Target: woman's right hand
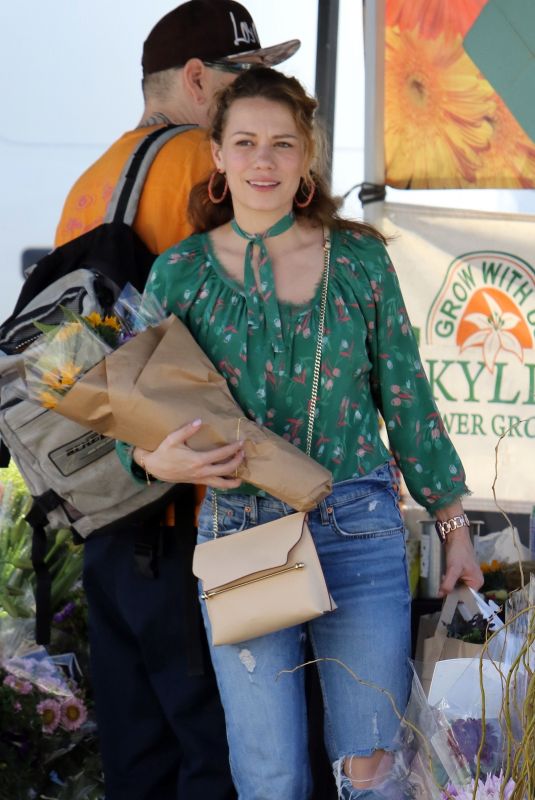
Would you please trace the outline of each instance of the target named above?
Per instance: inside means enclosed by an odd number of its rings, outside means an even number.
[[[138,447],[134,447],[133,456],[134,461],[157,479],[167,482],[200,484],[219,489],[234,489],[239,487],[242,481],[235,477],[236,471],[244,458],[244,444],[242,440],[211,450],[202,452],[193,450],[187,443],[189,438],[198,432],[202,424],[202,420],[196,420],[170,433],[153,452]]]

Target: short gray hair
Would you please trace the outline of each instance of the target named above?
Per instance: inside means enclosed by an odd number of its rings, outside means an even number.
[[[152,73],[143,77],[142,84],[142,88],[143,94],[146,100],[150,98],[160,100],[166,100],[170,94],[175,81],[176,75],[182,67],[177,67]]]

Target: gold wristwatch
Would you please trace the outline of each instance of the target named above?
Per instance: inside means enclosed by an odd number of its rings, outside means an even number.
[[[464,526],[468,526],[469,528],[470,523],[465,513],[456,516],[444,521],[435,521],[435,528],[440,539],[444,543],[446,542],[448,534],[453,531]]]

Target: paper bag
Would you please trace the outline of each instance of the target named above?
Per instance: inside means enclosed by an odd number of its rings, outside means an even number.
[[[420,681],[427,697],[428,696],[436,664],[440,661],[459,658],[470,659],[478,658],[482,653],[483,645],[471,643],[447,636],[447,627],[451,622],[458,604],[462,602],[466,605],[472,615],[476,615],[480,610],[474,597],[468,587],[462,585],[453,590],[446,598],[439,614],[428,615],[426,620],[423,616],[420,620],[416,653],[416,661],[421,660],[421,670]]]
[[[273,495],[299,511],[310,510],[332,490],[332,474],[300,450],[269,430],[247,419],[229,391],[226,381],[217,371],[184,324],[175,317],[170,317],[158,326],[144,331],[112,353],[80,379],[60,402],[55,411],[99,433],[153,451],[169,433],[199,417],[203,420],[202,428],[187,441],[193,449],[204,451],[234,442],[239,438],[245,440],[245,463],[238,468],[237,477]]]

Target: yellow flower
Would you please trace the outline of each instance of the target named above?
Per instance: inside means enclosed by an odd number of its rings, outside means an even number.
[[[446,41],[442,35],[433,40],[420,39],[414,32],[386,28],[385,102],[385,158],[387,183],[398,188],[456,188],[472,186],[479,163],[479,154],[488,147],[492,131],[489,121],[495,112],[494,93],[489,84],[481,78],[473,63],[464,52],[460,36]]]
[[[60,376],[59,380],[62,387],[69,387],[73,385],[77,379],[82,369],[73,362],[65,362],[65,363],[61,365]]]
[[[61,389],[61,380],[59,372],[55,370],[49,370],[42,373],[41,378],[42,383],[52,389],[57,390]]]
[[[96,327],[104,322],[103,321],[101,315],[97,312],[92,312],[84,318],[91,326]]]
[[[70,322],[61,325],[55,337],[55,341],[60,342],[68,341],[72,337],[82,332],[82,322]]]
[[[106,316],[104,319],[103,324],[111,328],[117,332],[121,332],[121,326],[119,322],[115,316]]]
[[[58,403],[58,397],[50,391],[44,390],[39,393],[39,400],[41,404],[44,408],[52,409],[56,407]]]
[[[494,558],[490,563],[486,562],[482,562],[480,565],[481,570],[483,574],[488,574],[488,573],[500,571],[502,568],[502,563]]]
[[[495,107],[494,112],[488,119],[491,129],[490,146],[488,151],[483,154],[476,174],[477,186],[483,188],[516,188],[520,189],[535,188],[535,143],[524,131],[498,95],[495,95]]]

